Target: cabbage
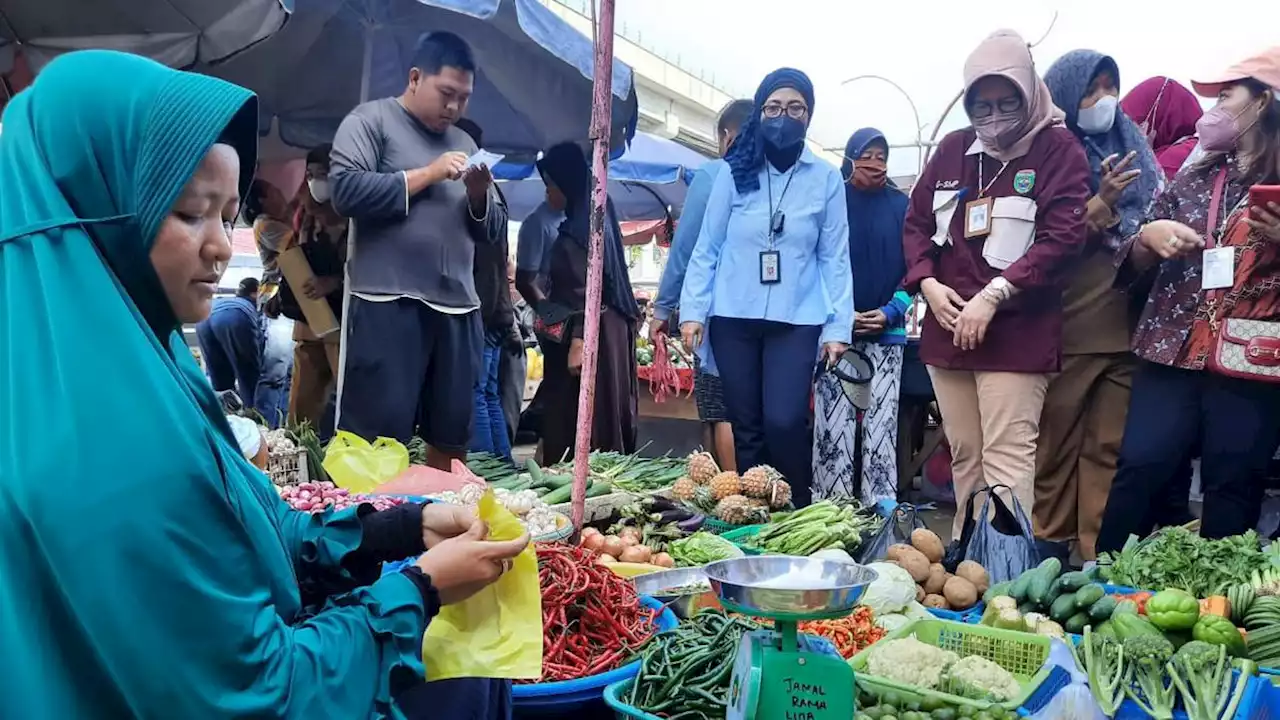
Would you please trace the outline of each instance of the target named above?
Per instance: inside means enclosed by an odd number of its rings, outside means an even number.
[[[843,550],[836,548],[831,548],[817,551],[808,557],[855,564],[856,562],[848,553]]]
[[[912,621],[904,615],[896,613],[890,613],[881,615],[874,615],[874,624],[888,632],[893,632],[909,624]]]
[[[899,565],[883,562],[875,562],[867,566],[878,573],[877,579],[869,584],[859,603],[871,608],[876,617],[891,613],[900,612],[916,599],[917,586],[909,573]]]

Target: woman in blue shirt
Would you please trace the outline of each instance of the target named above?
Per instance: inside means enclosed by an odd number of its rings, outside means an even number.
[[[902,241],[908,196],[887,178],[888,144],[883,134],[872,127],[856,131],[847,142],[841,174],[847,180],[844,191],[848,214],[851,264],[854,277],[854,350],[865,357],[872,370],[869,402],[860,428],[853,399],[853,386],[831,373],[821,375],[815,389],[814,492],[817,498],[838,496],[858,497],[868,504],[897,497],[897,422],[904,348],[906,340],[904,321],[910,299],[900,287],[906,270]]]
[[[709,323],[710,342],[722,380],[728,418],[733,427],[738,469],[745,470],[765,463],[775,466],[791,484],[797,507],[811,502],[811,438],[808,421],[814,362],[821,342],[827,363],[838,361],[850,343],[854,319],[845,196],[840,172],[807,150],[804,142],[814,103],[813,85],[803,72],[785,67],[766,76],[754,95],[755,110],[725,158],[729,170],[716,178],[694,254],[690,260],[681,297],[682,333],[686,347],[698,347]]]

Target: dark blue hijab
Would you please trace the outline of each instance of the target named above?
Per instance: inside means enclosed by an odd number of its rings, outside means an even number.
[[[591,211],[591,196],[592,177],[586,156],[581,147],[573,143],[562,143],[551,148],[537,162],[537,166],[544,178],[560,190],[566,199],[565,218],[559,230],[561,236],[569,238],[584,248],[588,248]],[[606,305],[628,318],[637,318],[638,310],[630,283],[621,232],[613,205],[610,199],[606,207],[603,243],[603,284],[602,300]]]
[[[1120,217],[1119,233],[1125,237],[1138,231],[1148,206],[1153,200],[1163,172],[1143,133],[1133,121],[1118,107],[1112,128],[1106,134],[1086,135],[1077,125],[1080,103],[1090,92],[1090,86],[1100,73],[1108,70],[1120,86],[1118,66],[1112,58],[1092,50],[1082,49],[1066,53],[1051,65],[1043,77],[1055,103],[1065,113],[1067,126],[1081,140],[1091,167],[1091,187],[1096,193],[1102,176],[1101,161],[1113,153],[1121,157],[1134,150],[1138,154],[1127,168],[1141,170],[1141,175],[1125,189],[1115,209]]]
[[[853,283],[855,311],[860,312],[875,310],[887,304],[901,284],[906,272],[903,244],[904,222],[909,198],[889,180],[884,187],[868,190],[857,189],[849,182],[853,174],[853,163],[873,142],[883,145],[888,159],[888,144],[883,134],[875,128],[863,128],[853,134],[846,145],[841,172],[846,181],[845,190],[849,227],[850,258],[854,279]]]
[[[782,88],[793,88],[801,94],[808,105],[811,120],[814,106],[814,94],[812,82],[803,71],[790,68],[782,68],[772,72],[763,79],[754,96],[754,109],[724,159],[729,166],[738,194],[746,194],[760,189],[758,174],[766,162],[765,143],[761,133],[760,118],[765,102],[772,93]]]

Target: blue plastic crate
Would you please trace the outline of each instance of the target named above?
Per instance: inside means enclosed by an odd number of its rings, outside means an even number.
[[[566,717],[568,713],[601,700],[605,689],[609,684],[633,678],[639,671],[641,661],[637,660],[612,671],[584,678],[557,682],[513,685],[512,690],[513,705],[518,715],[551,715]],[[675,629],[679,621],[671,610],[650,596],[641,596],[641,605],[661,611],[656,619],[658,632]]]

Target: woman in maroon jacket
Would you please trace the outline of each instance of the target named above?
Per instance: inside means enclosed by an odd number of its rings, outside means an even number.
[[[943,141],[913,190],[904,239],[908,271],[904,283],[908,293],[922,292],[930,310],[923,323],[920,354],[930,373],[953,457],[952,466],[958,510],[952,532],[958,539],[965,519],[964,504],[971,492],[987,485],[1008,485],[1029,516],[1032,509],[1036,446],[1042,404],[1050,375],[1061,368],[1061,299],[1065,271],[1086,246],[1085,207],[1090,194],[1088,160],[1037,75],[1027,43],[1013,31],[998,31],[978,46],[965,65],[965,108],[974,126],[951,133]]]

